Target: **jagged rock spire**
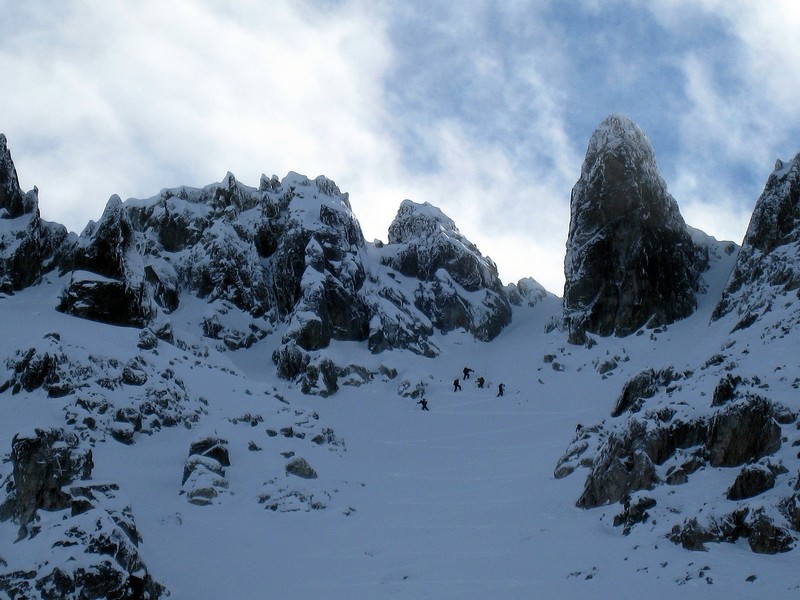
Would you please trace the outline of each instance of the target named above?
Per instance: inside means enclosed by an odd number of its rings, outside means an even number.
[[[0,219],[12,221],[3,227],[5,240],[0,241],[0,292],[9,294],[36,283],[42,275],[56,266],[57,258],[62,252],[62,246],[67,236],[67,230],[62,226],[40,220],[38,205],[38,192],[36,188],[26,193],[21,192],[15,166],[12,159],[5,135],[0,134]]]
[[[752,324],[760,314],[766,311],[778,296],[794,292],[800,285],[800,262],[798,258],[798,245],[800,241],[800,153],[787,163],[778,160],[772,173],[769,177],[764,190],[756,203],[736,264],[712,318],[716,320],[735,310],[742,317],[736,327],[743,328]]]
[[[7,142],[5,134],[0,134],[0,217],[15,218],[33,211],[36,207],[36,191],[26,195],[21,191],[16,171]]]
[[[695,292],[698,278],[697,255],[684,221],[658,170],[653,149],[645,134],[633,121],[622,115],[612,115],[606,119],[592,135],[578,181],[573,188],[571,198],[571,217],[565,264],[564,306],[571,342],[580,343],[588,332],[604,335],[627,335],[646,325],[654,326],[671,322],[691,314],[696,307]]]

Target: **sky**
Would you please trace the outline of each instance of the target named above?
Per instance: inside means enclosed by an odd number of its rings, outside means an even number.
[[[99,218],[110,195],[143,199],[180,185],[199,187],[222,180],[229,170],[245,185],[257,186],[261,174],[327,176],[346,192],[367,239],[386,240],[388,227],[404,198],[436,205],[455,221],[460,231],[496,262],[505,284],[530,276],[558,295],[563,292],[563,261],[569,221],[569,201],[593,130],[610,114],[623,113],[639,124],[654,146],[660,170],[687,223],[721,240],[741,242],[754,205],[777,159],[790,160],[800,151],[800,112],[796,108],[800,79],[800,9],[793,0],[763,2],[732,0],[531,0],[391,1],[351,0],[186,0],[80,1],[0,0],[0,131],[6,135],[23,189],[39,188],[41,216],[79,233],[90,220]]]

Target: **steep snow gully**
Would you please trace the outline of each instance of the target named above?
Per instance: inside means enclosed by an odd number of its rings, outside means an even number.
[[[326,178],[262,178],[259,189],[244,187],[229,174],[220,185],[169,190],[149,200],[112,201],[103,218],[78,237],[40,219],[35,192],[21,193],[4,140],[0,173],[0,445],[0,598],[407,598],[436,600],[474,598],[792,598],[798,593],[800,399],[796,227],[768,236],[764,224],[797,210],[797,168],[780,163],[759,200],[742,249],[687,227],[674,213],[644,133],[617,114],[593,136],[591,173],[605,172],[600,203],[611,189],[634,190],[637,168],[614,170],[620,156],[641,157],[670,220],[664,225],[647,210],[647,232],[665,226],[684,248],[678,279],[686,284],[677,313],[659,305],[658,282],[625,278],[624,243],[637,247],[636,226],[621,224],[612,203],[602,205],[607,231],[590,219],[571,227],[571,265],[620,260],[604,279],[584,281],[594,266],[567,275],[582,290],[568,304],[529,279],[502,287],[493,264],[436,208],[404,201],[388,245],[364,242],[346,197]],[[648,250],[637,259],[656,277],[659,261]],[[584,180],[572,200],[590,206],[593,197]]]

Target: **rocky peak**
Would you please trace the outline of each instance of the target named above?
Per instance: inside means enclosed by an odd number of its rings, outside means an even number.
[[[590,167],[594,164],[590,157],[596,160],[606,153],[612,152],[620,156],[627,156],[633,161],[644,162],[644,166],[655,169],[655,153],[647,137],[641,128],[633,121],[623,114],[613,114],[606,118],[593,133],[590,139],[587,151],[587,161],[583,164]]]
[[[787,164],[779,159],[768,179],[764,190],[756,203],[736,264],[713,316],[715,320],[736,310],[741,318],[736,328],[748,327],[780,296],[787,295],[800,287],[800,261],[797,256],[800,243],[800,154]],[[795,321],[800,321],[800,315],[794,314]]]
[[[491,259],[482,255],[476,246],[460,233],[452,220],[439,209],[427,203],[419,204],[405,199],[389,229],[389,245],[383,249],[382,262],[406,276],[420,281],[415,297],[415,306],[431,319],[435,327],[443,331],[464,328],[473,333],[478,339],[487,340],[494,338],[511,319],[511,309],[497,272],[497,267]],[[466,292],[482,292],[480,300],[470,299]]]
[[[15,218],[31,211],[30,201],[26,202],[25,197],[20,188],[17,174],[7,142],[7,138],[4,134],[0,134],[0,217],[5,218]]]
[[[698,255],[686,225],[659,172],[652,147],[642,130],[627,117],[612,114],[592,135],[578,181],[573,188],[571,198],[571,216],[565,263],[564,305],[571,342],[582,342],[587,332],[603,335],[627,335],[646,325],[655,326],[672,322],[692,313],[696,305],[695,292],[699,276]]]
[[[398,246],[395,256],[389,262],[403,274],[423,280],[435,280],[438,269],[443,269],[460,285],[471,291],[487,287],[499,289],[500,285],[496,265],[487,257],[483,257],[477,247],[460,233],[454,222],[439,209],[427,203],[418,204],[404,199],[388,232],[389,244]]]
[[[2,228],[0,235],[0,292],[12,293],[35,283],[40,279],[41,275],[54,267],[62,250],[62,246],[67,237],[67,230],[62,226],[40,220],[38,205],[38,192],[36,188],[23,194],[19,185],[16,169],[12,160],[5,135],[0,134],[0,219],[9,221]]]
[[[777,159],[774,170],[769,177],[764,190],[755,207],[743,244],[767,254],[777,247],[797,242],[800,238],[800,153],[787,163]]]
[[[0,134],[0,218],[16,218],[28,214],[35,214],[38,218],[38,191],[36,187],[27,193],[23,193],[20,187],[16,170],[7,143],[5,134]]]
[[[388,231],[388,240],[390,244],[407,243],[416,240],[423,240],[429,236],[439,233],[456,238],[462,238],[453,221],[438,208],[426,202],[419,204],[409,200],[404,200],[399,207],[397,214]]]

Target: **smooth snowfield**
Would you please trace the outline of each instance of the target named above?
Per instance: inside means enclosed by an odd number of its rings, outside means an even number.
[[[269,354],[277,342],[268,338],[246,351],[212,353],[203,367],[171,345],[160,343],[157,354],[209,400],[208,413],[191,429],[180,427],[138,436],[131,447],[109,439],[94,448],[94,480],[117,482],[129,500],[141,537],[140,552],[152,574],[176,599],[353,598],[463,599],[580,598],[795,598],[800,584],[795,552],[774,556],[754,555],[746,545],[710,545],[710,552],[689,552],[652,533],[648,523],[636,526],[628,537],[610,524],[620,505],[586,511],[575,507],[586,473],[585,469],[557,481],[552,472],[580,423],[592,424],[607,418],[625,380],[647,367],[692,365],[717,351],[729,328],[707,326],[711,306],[703,304],[695,315],[658,334],[605,339],[592,349],[566,345],[564,332],[543,332],[561,305],[552,295],[533,308],[516,308],[513,323],[492,343],[481,343],[460,332],[437,337],[442,355],[430,360],[400,351],[371,356],[359,344],[335,344],[330,351],[379,362],[398,370],[397,378],[343,389],[330,398],[306,396],[275,377]],[[60,331],[63,339],[102,354],[136,353],[136,329],[112,328],[117,335],[100,337],[108,327],[65,316],[48,309],[51,292],[46,284],[1,301],[8,348],[22,347],[50,331]],[[190,442],[206,435],[219,435],[230,442],[229,490],[209,506],[192,506],[179,491]],[[7,453],[13,433],[37,426],[63,426],[63,399],[6,392],[0,398],[3,450]],[[324,500],[324,510],[270,511],[258,501],[266,482],[280,476]],[[288,423],[299,413],[315,415],[345,443],[343,448],[265,433]],[[28,542],[15,543],[17,527],[8,522],[0,524],[0,555],[12,566]],[[306,458],[320,477],[308,481],[283,475],[287,452]],[[426,382],[430,412],[396,393],[402,380]],[[615,353],[629,359],[604,379],[592,364]],[[187,302],[173,317],[173,323],[198,322],[202,303]],[[476,370],[455,394],[452,383],[466,365]],[[264,417],[257,426],[231,420],[247,413]],[[725,492],[706,485],[703,492],[712,500]],[[497,384],[506,384],[505,397],[496,398]],[[486,378],[486,389],[477,389],[475,378]],[[703,497],[689,497],[687,503],[704,502]],[[773,361],[767,354],[752,361]]]

